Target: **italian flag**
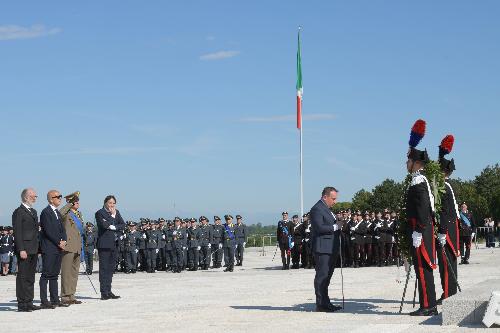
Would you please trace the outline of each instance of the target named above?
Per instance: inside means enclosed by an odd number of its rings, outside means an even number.
[[[300,29],[299,27],[298,38],[297,63],[297,79],[296,83],[297,99],[297,128],[301,130],[302,116],[302,98],[303,92],[302,79],[301,62],[300,41]]]

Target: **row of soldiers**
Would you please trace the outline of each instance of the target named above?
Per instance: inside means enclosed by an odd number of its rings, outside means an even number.
[[[396,264],[400,258],[398,248],[397,229],[399,225],[396,213],[386,209],[383,211],[362,213],[358,211],[353,212],[349,210],[336,212],[336,219],[345,221],[341,231],[342,251],[342,265],[356,268],[363,266],[386,266]],[[303,268],[309,269],[314,267],[314,258],[312,254],[311,231],[309,220],[309,213],[303,215],[301,223],[297,214],[288,220],[288,212],[284,211],[281,219],[278,223],[277,230],[277,246],[280,250],[284,270]]]
[[[1,266],[0,275],[5,276],[9,274],[16,274],[17,270],[17,259],[15,255],[13,229],[11,226],[0,226],[0,262]]]
[[[210,268],[221,268],[223,258],[226,272],[233,272],[236,260],[236,266],[242,266],[247,236],[247,230],[241,215],[236,215],[236,224],[233,224],[233,217],[225,214],[223,225],[219,216],[214,216],[214,223],[210,225],[207,217],[181,219],[176,216],[173,221],[162,218],[155,220],[141,218],[140,223],[128,222],[126,230],[117,236],[117,246],[118,252],[116,270],[127,273],[135,273],[139,270],[149,273],[160,271],[179,273],[184,270],[195,271],[199,269],[206,270]],[[93,225],[89,225],[84,237],[85,250],[90,255],[86,258],[91,262],[96,242],[95,232],[90,231]],[[92,272],[92,263],[87,263],[88,272]]]

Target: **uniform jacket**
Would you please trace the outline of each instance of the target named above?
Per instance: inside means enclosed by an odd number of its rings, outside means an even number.
[[[68,252],[81,254],[82,244],[82,237],[76,223],[70,213],[72,205],[73,204],[69,203],[63,207],[60,211],[63,218],[63,226],[65,230],[67,238],[67,243],[65,247],[65,251]],[[84,228],[84,223],[81,219],[80,222],[82,224],[82,228]]]
[[[247,227],[243,223],[239,225],[237,224],[234,225],[235,233],[236,240],[237,244],[244,244],[242,243],[246,242],[247,232]]]

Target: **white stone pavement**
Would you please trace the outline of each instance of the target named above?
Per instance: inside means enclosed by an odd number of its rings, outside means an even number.
[[[78,295],[83,304],[52,310],[42,310],[29,313],[16,313],[15,292],[15,276],[0,277],[0,332],[157,332],[161,331],[206,332],[428,332],[468,332],[477,331],[500,332],[500,329],[467,328],[452,326],[441,326],[441,316],[416,318],[407,315],[412,309],[414,279],[410,281],[402,316],[398,312],[404,283],[397,283],[398,271],[397,267],[344,268],[345,311],[333,313],[314,313],[313,270],[297,270],[281,271],[279,254],[272,263],[274,248],[267,248],[267,255],[263,256],[255,249],[247,249],[243,267],[236,267],[234,273],[224,273],[222,269],[175,274],[162,272],[153,273],[115,274],[113,285],[114,292],[123,297],[119,300],[101,301],[94,292],[86,276],[79,275]],[[500,248],[486,249],[483,244],[479,249],[472,251],[471,264],[459,266],[459,281],[463,289],[490,278],[500,277]],[[335,304],[341,301],[340,269],[336,269],[330,287],[330,294]],[[441,295],[439,275],[436,271],[437,296]],[[39,300],[37,273],[35,288],[35,301]],[[98,289],[98,274],[90,276]],[[400,278],[404,281],[404,270],[400,270]]]

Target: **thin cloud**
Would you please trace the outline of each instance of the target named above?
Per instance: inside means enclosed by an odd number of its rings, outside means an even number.
[[[289,115],[274,116],[262,117],[251,117],[243,118],[238,121],[242,122],[246,122],[250,123],[257,122],[265,122],[263,123],[272,122],[291,122],[296,121],[297,117],[294,113]],[[335,119],[335,114],[320,113],[315,114],[303,114],[302,119],[304,121],[313,121],[330,120]]]
[[[43,25],[33,25],[30,27],[26,27],[15,25],[0,25],[0,40],[7,40],[28,39],[42,37],[57,34],[61,32],[62,30],[58,28],[48,28]]]
[[[16,155],[22,157],[48,157],[78,155],[129,155],[146,153],[169,150],[169,147],[117,147],[115,148],[84,148],[78,149],[71,151],[47,152],[32,153]]]
[[[239,52],[241,51],[235,51],[230,50],[226,51],[220,51],[212,53],[205,54],[200,56],[199,59],[205,61],[209,61],[220,60],[234,57],[241,53]]]

